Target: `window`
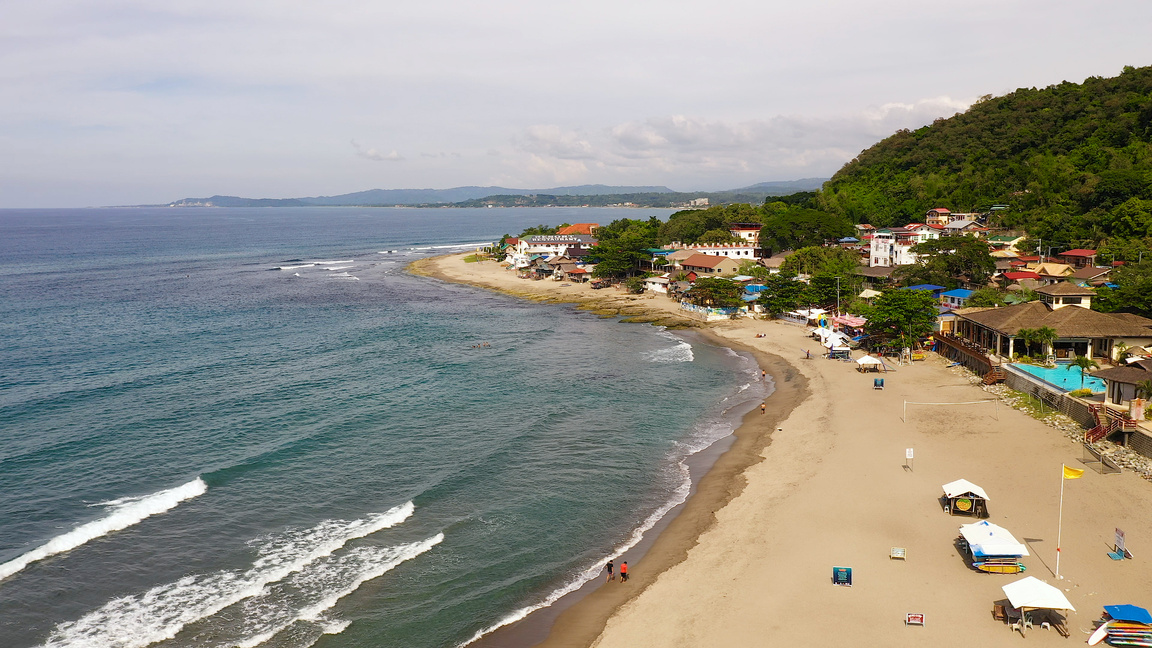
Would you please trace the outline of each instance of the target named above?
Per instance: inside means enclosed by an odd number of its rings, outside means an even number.
[[[1069,297],[1067,296],[1063,298],[1063,304],[1068,305],[1078,305],[1082,303],[1082,297]]]

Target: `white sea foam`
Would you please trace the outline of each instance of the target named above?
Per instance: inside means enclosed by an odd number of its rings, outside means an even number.
[[[692,347],[687,341],[680,340],[676,345],[670,348],[653,350],[643,354],[648,361],[659,364],[667,364],[681,362],[691,362],[695,359]]]
[[[174,582],[155,587],[144,593],[115,599],[75,621],[65,622],[56,626],[43,646],[47,648],[86,648],[94,646],[105,648],[138,648],[173,637],[188,624],[208,617],[228,607],[250,598],[262,595],[270,584],[278,582],[341,549],[347,542],[402,523],[414,513],[414,504],[410,502],[382,513],[354,521],[328,520],[308,529],[292,530],[276,536],[257,539],[259,556],[247,570],[226,570],[204,575],[188,575]]]
[[[325,267],[324,266],[323,270],[328,271],[340,271],[347,270],[355,266],[354,264],[352,265],[346,265]]]
[[[317,263],[308,263],[304,264],[287,266],[279,266],[273,269],[280,270],[291,270],[307,268],[314,267]]]
[[[310,264],[315,265],[336,265],[351,264],[355,262],[354,258],[347,260],[318,260],[309,262]]]
[[[242,648],[256,648],[297,623],[311,623],[318,626],[321,634],[338,634],[348,627],[349,622],[324,616],[339,601],[359,588],[363,583],[381,576],[399,565],[428,551],[444,540],[444,535],[440,533],[423,541],[394,547],[358,547],[338,556],[327,557],[285,579],[281,588],[268,587],[260,596],[247,601],[244,607],[244,627],[238,634],[243,636],[238,640],[225,639],[219,644],[220,648],[235,646]]]
[[[109,508],[108,514],[103,517],[79,526],[12,560],[0,565],[0,579],[6,578],[22,570],[29,564],[47,557],[69,551],[101,536],[130,527],[153,515],[159,514],[175,507],[180,503],[203,494],[208,487],[199,477],[180,486],[137,498],[124,498],[102,503]]]

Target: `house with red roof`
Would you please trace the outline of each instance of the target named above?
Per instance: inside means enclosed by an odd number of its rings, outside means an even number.
[[[1067,264],[1077,269],[1087,267],[1094,266],[1097,253],[1095,250],[1083,249],[1073,249],[1060,253],[1057,255],[1063,263]]]
[[[719,256],[696,253],[680,262],[680,267],[686,272],[694,272],[699,276],[720,276],[726,274],[735,274],[739,268],[739,263],[733,259],[725,256]]]
[[[561,228],[557,231],[557,235],[577,235],[581,234],[589,236],[594,236],[600,225],[593,223],[580,223],[571,225]]]
[[[925,215],[925,220],[926,224],[944,226],[951,222],[952,219],[950,210],[943,208],[934,208],[929,210]]]

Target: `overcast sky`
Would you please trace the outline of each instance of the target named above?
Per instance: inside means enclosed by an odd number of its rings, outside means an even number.
[[[127,0],[3,0],[0,4],[0,208],[157,203],[216,194],[267,197],[330,195],[363,190],[488,185],[534,188],[587,183],[664,185],[684,191],[728,189],[763,181],[829,176],[856,154],[899,128],[914,128],[963,110],[981,95],[1119,74],[1125,65],[1152,65],[1152,1],[1072,2],[1049,0],[934,2],[894,0],[706,0],[457,1]]]

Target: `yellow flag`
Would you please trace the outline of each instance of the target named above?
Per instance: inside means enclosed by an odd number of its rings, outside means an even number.
[[[1084,472],[1084,469],[1076,469],[1065,466],[1063,468],[1063,479],[1076,479],[1081,478]]]

